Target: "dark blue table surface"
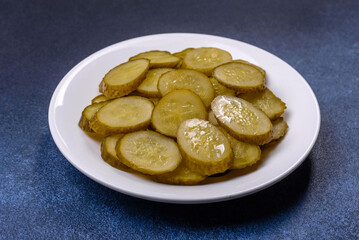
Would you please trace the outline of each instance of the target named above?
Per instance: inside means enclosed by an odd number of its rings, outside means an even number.
[[[359,1],[127,1],[100,0],[86,1],[16,1],[0,0],[0,164],[0,239],[359,239],[359,82]],[[53,141],[48,127],[47,112],[52,93],[63,76],[77,63],[97,50],[120,41],[140,36],[168,32],[180,32],[203,33],[228,37],[255,45],[276,55],[294,67],[309,83],[316,95],[321,109],[321,128],[318,139],[312,151],[302,165],[289,176],[273,186],[255,194],[226,202],[198,205],[180,205],[159,203],[133,198],[111,190],[91,180],[74,168],[62,155]]]

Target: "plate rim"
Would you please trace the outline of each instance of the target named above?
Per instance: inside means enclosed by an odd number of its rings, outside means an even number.
[[[285,61],[273,54],[263,49],[245,42],[225,37],[213,35],[197,33],[162,33],[160,34],[155,34],[142,36],[129,39],[112,44],[93,53],[76,64],[61,80],[56,87],[51,98],[48,110],[48,121],[51,135],[57,147],[65,158],[79,171],[91,179],[109,188],[127,195],[152,201],[170,203],[191,204],[217,202],[229,200],[246,196],[263,190],[273,185],[282,180],[300,166],[307,157],[313,148],[317,140],[319,134],[321,122],[321,116],[319,104],[313,90],[301,74]],[[275,58],[288,67],[301,77],[314,102],[317,120],[315,124],[315,131],[312,139],[306,150],[302,155],[290,168],[268,181],[239,193],[222,196],[207,198],[188,199],[174,198],[169,198],[154,196],[143,195],[136,192],[127,191],[126,189],[119,189],[102,180],[96,176],[90,174],[83,169],[74,161],[70,158],[68,153],[64,149],[64,144],[55,128],[55,124],[54,107],[56,99],[58,96],[59,92],[68,81],[68,85],[71,81],[69,79],[82,69],[89,62],[104,55],[118,45],[126,44],[127,42],[134,41],[145,40],[146,38],[163,37],[170,36],[172,37],[177,35],[188,36],[195,36],[208,37],[220,40],[220,39],[229,40],[241,43],[264,52]]]

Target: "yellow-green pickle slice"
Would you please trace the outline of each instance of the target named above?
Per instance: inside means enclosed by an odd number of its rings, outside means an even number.
[[[207,114],[206,109],[203,103],[199,97],[191,91],[187,90],[175,90],[164,96],[159,102],[154,109],[152,116],[152,126],[159,132],[167,136],[176,137],[178,126],[185,120],[193,118],[207,119]]]
[[[137,91],[137,92],[141,94],[141,96],[148,97],[154,97],[158,98],[162,96],[161,95],[157,88],[159,77],[160,79],[161,75],[172,70],[174,70],[170,68],[155,68],[157,69],[153,69],[149,70],[143,82],[138,86]]]
[[[218,80],[213,77],[210,77],[209,79],[211,82],[213,86],[214,90],[214,97],[216,97],[220,95],[224,95],[235,96],[236,94],[235,90],[228,88],[220,83],[219,84]]]
[[[270,139],[271,135],[271,131],[272,125],[270,119],[262,111],[258,109],[250,103],[242,99],[235,97],[231,96],[227,96],[221,95],[214,99],[211,105],[212,110],[217,120],[219,125],[225,129],[230,134],[238,140],[249,143],[257,145],[261,145],[265,143]]]
[[[137,59],[139,60],[130,61],[122,64],[114,68],[107,73],[103,79],[99,86],[99,91],[103,93],[106,97],[111,98],[116,98],[121,97],[127,95],[137,89],[137,88],[142,82],[145,78],[149,69],[150,64],[148,60],[144,59]]]
[[[212,85],[210,81],[207,76],[200,72],[192,70],[186,69],[178,69],[166,73],[161,76],[158,82],[158,89],[162,96],[164,96],[172,91],[182,89],[186,89],[191,91],[198,95],[202,100],[206,107],[209,107],[214,97],[214,90]]]
[[[220,128],[225,135],[226,135],[230,142],[233,152],[233,162],[231,168],[232,169],[241,169],[252,165],[256,163],[260,160],[261,156],[261,150],[259,146],[239,141],[226,132],[223,128]]]
[[[93,103],[85,108],[83,111],[78,125],[83,130],[87,132],[93,133],[94,132],[91,128],[90,126],[90,122],[93,117],[96,113],[102,106],[106,104],[106,102],[100,102],[98,103]]]
[[[117,143],[116,151],[119,158],[124,164],[133,169],[143,173],[152,175],[161,174],[175,170],[181,162],[182,157],[175,141],[163,135],[153,131],[148,130],[146,131],[139,131],[127,134]]]
[[[207,121],[198,119],[190,119],[183,122],[178,129],[177,136],[177,141],[184,157],[185,163],[188,168],[193,171],[203,175],[211,175],[224,172],[230,168],[232,164],[232,160],[233,156],[230,144],[226,136],[216,127],[211,124]]]
[[[256,107],[263,111],[271,120],[274,120],[280,117],[284,112],[286,108],[286,104],[279,98],[274,95],[268,88],[267,88],[262,91],[254,93],[249,93],[241,94],[237,97],[239,97],[251,103]]]
[[[107,97],[102,94],[97,96],[91,100],[91,103],[97,103],[107,101],[111,99]]]
[[[197,184],[204,180],[207,177],[204,175],[202,175],[192,171],[182,162],[174,171],[158,175],[153,175],[153,179],[158,182],[169,184],[182,185],[192,185]]]
[[[288,130],[288,126],[285,120],[281,117],[273,121],[272,122],[272,135],[270,140],[268,141],[270,142],[275,141],[281,138],[286,134]]]
[[[108,135],[120,133],[126,133],[147,128],[150,125],[152,113],[154,107],[151,101],[145,98],[136,96],[127,96],[129,97],[124,97],[113,100],[106,104],[98,111],[96,113],[90,122],[90,126],[96,133],[107,136]]]
[[[101,156],[103,160],[113,167],[118,168],[116,169],[125,170],[129,168],[126,165],[122,164],[117,155],[116,150],[116,145],[119,139],[120,139],[125,135],[123,134],[117,134],[106,137],[101,144]]]
[[[170,53],[168,51],[164,51],[154,50],[155,51],[151,51],[140,53],[137,55],[130,58],[130,61],[138,59],[148,59],[150,62],[150,68],[173,68],[177,66],[177,65],[181,60],[181,58],[174,56]]]
[[[265,78],[266,74],[265,70],[258,66],[247,61],[239,59],[235,60],[233,60],[233,62],[237,62],[242,63],[253,66],[254,67],[259,71],[260,71],[263,76],[264,76]]]
[[[190,51],[184,56],[183,62],[181,67],[184,68],[191,69],[202,72],[207,76],[211,76],[214,68],[224,63],[232,61],[232,57],[230,53],[224,50],[218,48],[210,47],[200,47],[202,48],[197,48]]]
[[[264,84],[265,76],[255,67],[250,64],[248,64],[241,62],[230,62],[221,65],[215,68],[213,72],[213,76],[222,84],[229,88],[233,89],[240,93],[253,92],[259,91],[264,89]]]

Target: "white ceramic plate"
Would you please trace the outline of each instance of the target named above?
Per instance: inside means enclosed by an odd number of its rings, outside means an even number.
[[[302,76],[286,63],[277,57],[259,48],[236,40],[215,36],[199,34],[172,33],[146,36],[128,40],[112,45],[97,52],[88,57],[75,66],[61,81],[53,94],[49,108],[49,125],[54,141],[62,153],[73,166],[92,179],[110,188],[125,194],[154,201],[178,203],[199,203],[223,201],[240,197],[259,191],[277,182],[285,177],[301,164],[312,148],[317,138],[320,126],[320,110],[314,93]],[[162,184],[151,181],[145,177],[121,171],[111,167],[100,158],[100,143],[90,138],[77,126],[82,111],[98,93],[98,85],[105,74],[114,67],[128,60],[128,58],[141,52],[152,50],[166,50],[172,52],[179,51],[189,47],[210,46],[219,48],[229,51],[235,59],[244,59],[260,66],[267,71],[267,86],[288,105],[284,117],[290,127],[286,137],[272,149],[268,149],[263,152],[265,159],[256,166],[244,171],[233,171],[225,176],[209,179],[203,184],[196,186],[179,186]]]

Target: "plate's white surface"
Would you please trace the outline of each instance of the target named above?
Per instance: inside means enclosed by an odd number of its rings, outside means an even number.
[[[145,36],[121,42],[103,49],[86,58],[73,68],[62,80],[57,87],[52,97],[49,108],[49,124],[51,133],[56,144],[68,161],[83,173],[92,179],[108,187],[128,195],[156,201],[179,203],[197,203],[221,201],[236,198],[256,192],[265,188],[284,178],[303,162],[315,143],[320,127],[320,111],[315,95],[303,77],[290,66],[279,58],[261,49],[242,42],[221,37],[199,34],[178,34],[174,33]],[[91,99],[98,95],[98,85],[108,71],[119,64],[128,60],[128,58],[141,52],[152,50],[166,50],[172,52],[179,51],[189,47],[202,47],[209,46],[221,48],[230,52],[234,59],[244,59],[260,66],[267,71],[267,86],[288,105],[284,117],[289,126],[289,130],[284,139],[277,144],[275,148],[265,153],[266,157],[254,170],[249,171],[244,174],[238,171],[224,177],[212,178],[204,184],[196,186],[176,186],[157,183],[140,176],[118,170],[105,163],[100,156],[100,144],[86,135],[77,125],[84,107],[90,104]]]

